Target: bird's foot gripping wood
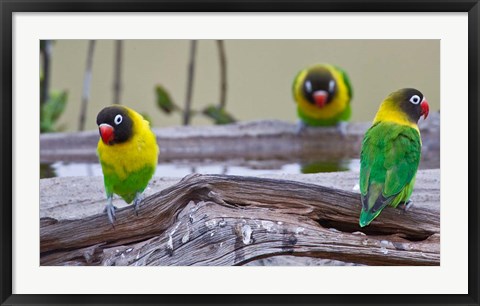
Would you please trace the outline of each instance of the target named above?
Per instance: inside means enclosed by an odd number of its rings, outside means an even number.
[[[337,129],[340,134],[342,137],[346,137],[347,133],[347,129],[348,123],[345,121],[339,121],[337,124]]]
[[[144,197],[142,193],[137,193],[134,199],[134,210],[137,217],[138,215],[138,210],[141,202],[143,201]]]
[[[301,120],[300,119],[297,123],[295,131],[295,134],[298,135],[302,134],[305,130],[307,126],[306,123]]]
[[[116,220],[115,213],[117,207],[112,204],[112,198],[110,195],[107,199],[107,204],[105,207],[104,212],[106,212],[108,216],[108,218],[111,224],[114,225],[114,221]]]
[[[399,205],[397,207],[404,210],[404,211],[408,211],[413,205],[413,201],[409,200],[406,203],[404,202],[399,203]]]

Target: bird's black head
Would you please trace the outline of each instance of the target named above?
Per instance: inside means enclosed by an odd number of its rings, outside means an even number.
[[[429,111],[429,106],[427,101],[422,93],[416,89],[412,88],[405,88],[396,91],[390,95],[390,99],[407,115],[408,119],[412,122],[417,123],[421,116],[423,115],[425,120],[427,118]]]
[[[128,113],[128,111],[126,108],[119,106],[110,106],[103,109],[98,113],[97,118],[97,124],[99,128],[99,132],[103,142],[108,145],[113,145],[118,143],[122,143],[130,139],[132,135],[133,131],[133,122]]]
[[[336,93],[337,89],[337,85],[335,80],[331,72],[325,67],[321,66],[310,69],[306,75],[303,82],[302,89],[303,96],[312,104],[317,106],[321,108],[330,103],[333,99]]]

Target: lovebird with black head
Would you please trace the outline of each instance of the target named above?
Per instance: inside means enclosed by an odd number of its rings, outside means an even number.
[[[150,128],[149,122],[144,119],[140,114],[130,108],[119,105],[113,105],[102,109],[97,116],[97,120],[100,136],[97,147],[97,152],[104,176],[104,183],[107,199],[106,210],[110,223],[114,224],[116,207],[112,203],[113,194],[119,195],[123,200],[130,204],[133,200],[135,212],[138,216],[138,209],[143,197],[143,193],[155,171],[158,159],[159,149],[155,135]]]
[[[361,227],[369,225],[382,211],[387,206],[396,207],[400,205],[406,210],[412,205],[410,198],[414,187],[417,170],[420,162],[422,141],[417,123],[421,116],[427,118],[429,111],[429,104],[421,92],[412,88],[405,88],[396,91],[387,96],[381,104],[373,121],[373,125],[366,132],[363,139],[360,157],[360,186],[362,206],[359,221]]]
[[[301,129],[305,126],[338,126],[348,121],[351,115],[351,107],[350,102],[353,96],[353,92],[349,77],[343,69],[337,66],[325,63],[310,66],[304,69],[299,72],[294,79],[292,91],[294,100],[297,104],[297,114],[300,119]]]

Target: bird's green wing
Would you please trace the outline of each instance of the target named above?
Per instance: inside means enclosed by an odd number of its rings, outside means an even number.
[[[363,226],[369,224],[381,211],[386,205],[396,205],[401,200],[396,197],[411,183],[415,176],[419,164],[421,147],[419,132],[413,128],[392,123],[384,123],[380,122],[369,129],[366,134],[362,145],[360,177],[360,188],[362,196],[362,210],[360,221]]]
[[[300,77],[305,70],[304,68],[303,70],[299,71],[296,75],[292,84],[292,93],[294,100],[295,102],[297,98],[297,83],[300,82],[301,82]]]
[[[420,137],[418,133],[415,129],[407,127],[402,132],[398,134],[397,138],[387,146],[387,152],[384,164],[386,171],[385,183],[383,193],[385,197],[390,197],[399,193],[414,177],[417,171],[420,159],[421,146],[420,141]]]
[[[383,156],[379,153],[381,153],[382,149],[380,145],[381,137],[381,127],[378,127],[378,124],[374,124],[371,128],[369,128],[365,134],[362,144],[361,154],[360,181],[360,190],[362,195],[364,196],[368,193],[369,182],[372,170],[374,167],[378,167],[378,164],[382,164]]]
[[[334,66],[335,69],[339,71],[342,76],[344,82],[347,88],[350,99],[353,97],[353,88],[352,88],[350,80],[346,71],[341,68],[337,66]]]

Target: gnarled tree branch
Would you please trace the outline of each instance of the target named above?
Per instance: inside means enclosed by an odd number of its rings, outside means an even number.
[[[408,212],[387,207],[368,227],[361,229],[358,225],[358,216],[360,209],[360,195],[356,193],[301,182],[275,179],[219,175],[189,175],[176,184],[146,198],[139,211],[139,217],[135,216],[132,208],[126,207],[118,210],[115,228],[110,225],[104,214],[88,216],[80,220],[59,220],[44,217],[41,221],[41,265],[61,265],[65,264],[88,265],[240,265],[259,258],[283,254],[315,257],[378,265],[439,265],[439,210],[438,201],[426,201],[418,203]],[[425,194],[438,194],[438,190],[426,190]]]

